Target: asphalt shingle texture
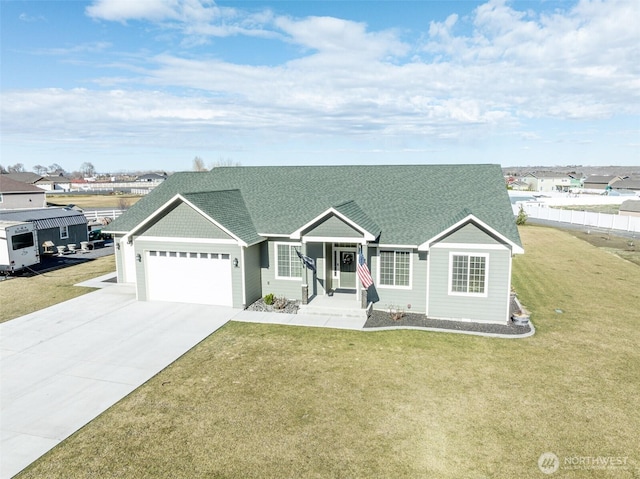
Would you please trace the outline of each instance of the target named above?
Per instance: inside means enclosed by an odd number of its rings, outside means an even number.
[[[201,203],[213,218],[231,215],[227,223],[236,236],[249,238],[255,232],[262,235],[288,235],[332,207],[343,205],[353,215],[367,222],[366,229],[373,228],[381,232],[379,242],[383,244],[418,245],[435,236],[465,215],[471,213],[519,246],[521,245],[500,165],[477,165],[300,166],[284,167],[235,167],[215,168],[209,172],[186,172],[174,174],[110,225],[109,231],[127,233],[177,194],[202,193]],[[224,200],[203,193],[236,190]]]

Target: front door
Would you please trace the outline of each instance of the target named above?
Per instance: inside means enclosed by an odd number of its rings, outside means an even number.
[[[334,251],[334,278],[338,279],[338,287],[342,289],[356,289],[356,252],[355,248],[336,248]]]

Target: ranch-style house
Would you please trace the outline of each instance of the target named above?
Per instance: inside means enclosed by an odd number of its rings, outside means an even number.
[[[198,303],[245,308],[268,293],[311,304],[319,296],[352,295],[357,306],[385,310],[392,306],[425,314],[432,318],[506,324],[509,320],[512,255],[524,253],[499,165],[392,165],[370,166],[221,167],[207,172],[185,172],[173,174],[108,227],[115,239],[118,282],[135,283],[138,300]],[[357,271],[361,253],[374,284],[365,289]]]

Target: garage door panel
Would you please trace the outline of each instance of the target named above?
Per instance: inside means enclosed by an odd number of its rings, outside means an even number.
[[[156,300],[232,306],[231,260],[229,254],[211,253],[171,252],[151,251],[146,253],[147,265],[147,288],[149,300]]]

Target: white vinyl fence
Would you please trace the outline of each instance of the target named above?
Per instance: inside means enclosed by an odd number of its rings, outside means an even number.
[[[113,220],[122,215],[126,210],[114,209],[112,210],[85,211],[84,212],[85,216],[89,222],[94,221],[100,221],[106,218]]]
[[[528,216],[532,218],[573,224],[600,229],[626,231],[640,233],[640,217],[627,216],[583,211],[557,209],[538,204],[522,202],[513,205],[514,216],[518,214],[521,205]]]

